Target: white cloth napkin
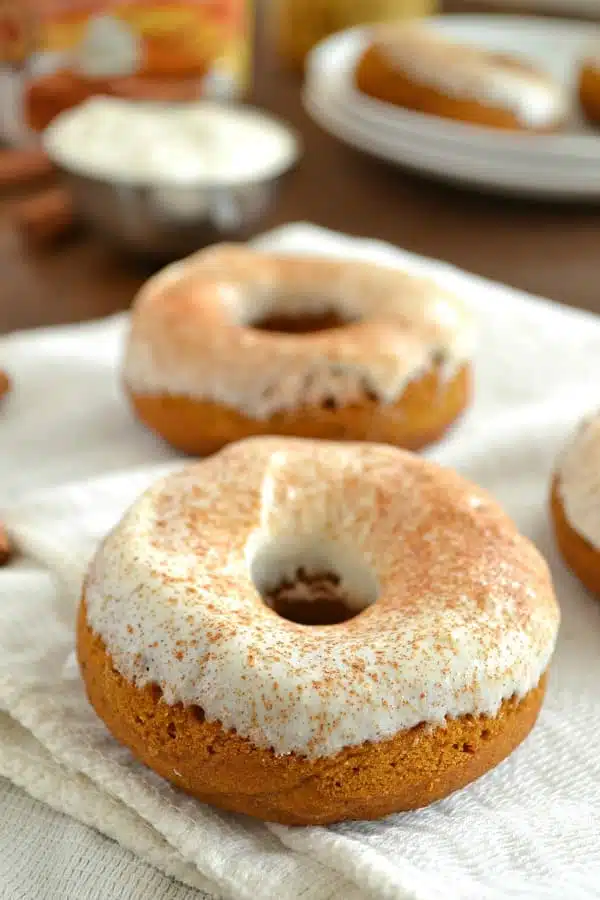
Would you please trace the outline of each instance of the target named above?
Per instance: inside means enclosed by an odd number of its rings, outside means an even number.
[[[567,574],[552,545],[547,513],[548,483],[554,458],[581,415],[597,404],[600,373],[600,319],[535,299],[379,243],[348,238],[298,224],[265,236],[259,243],[273,249],[373,259],[429,273],[467,298],[480,318],[476,401],[463,423],[429,455],[460,470],[493,492],[551,562],[564,615],[545,709],[531,737],[508,761],[467,789],[429,809],[376,822],[303,829],[270,826],[213,810],[181,795],[137,763],[112,740],[85,701],[73,653],[73,622],[82,572],[96,542],[146,484],[176,462],[168,450],[132,420],[118,384],[118,367],[125,317],[84,326],[17,334],[0,343],[0,358],[17,385],[0,418],[0,505],[24,557],[0,573],[0,775],[41,801],[116,840],[113,845],[5,785],[0,794],[0,891],[1,898],[42,897],[115,900],[152,896],[189,900],[200,888],[215,896],[314,900],[371,898],[407,900],[596,899],[600,894],[600,606]],[[138,858],[182,883],[169,881]]]

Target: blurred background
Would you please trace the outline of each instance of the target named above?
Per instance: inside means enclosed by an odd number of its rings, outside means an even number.
[[[136,289],[150,271],[169,258],[216,239],[243,239],[286,222],[305,221],[390,242],[563,303],[600,312],[600,133],[576,113],[559,135],[525,137],[366,104],[351,91],[346,74],[360,42],[367,39],[359,27],[381,21],[429,17],[434,26],[458,40],[510,54],[549,72],[574,95],[578,67],[599,35],[600,0],[182,0],[175,2],[89,2],[89,0],[0,0],[0,259],[4,278],[0,289],[0,332],[62,322],[77,322],[127,308]],[[134,119],[110,138],[116,175],[89,176],[94,143],[108,118],[80,126],[77,164],[68,160],[55,133],[51,146],[44,135],[63,114],[100,95],[135,105],[157,103],[176,110],[208,100],[241,113],[248,105],[261,110],[262,119],[253,119],[264,141],[243,130],[250,124],[230,118],[213,126],[204,118],[193,126],[214,143],[211,166],[222,155],[218,179],[211,171],[166,188],[160,176],[144,175],[138,166],[128,181],[118,165],[128,158],[132,166]],[[272,176],[230,179],[223,185],[223,154],[218,149],[215,128],[228,143],[230,166],[250,166],[269,157],[277,141],[281,160],[273,163]],[[153,152],[154,163],[171,152],[159,138]],[[174,118],[161,120],[163,136],[180,127]],[[153,149],[140,124],[136,138]]]

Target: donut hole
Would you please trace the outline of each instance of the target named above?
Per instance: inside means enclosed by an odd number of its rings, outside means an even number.
[[[301,289],[296,292],[280,288],[272,292],[258,290],[253,296],[251,305],[247,309],[246,326],[255,330],[283,334],[309,334],[342,328],[362,318],[361,311],[356,304],[338,294]]]
[[[292,580],[286,579],[264,596],[265,602],[282,618],[303,625],[334,625],[347,621],[357,614],[350,607],[343,596],[337,596],[339,589],[339,577],[333,573],[325,572],[308,574],[303,567],[300,567]]]
[[[279,333],[294,334],[308,334],[345,327],[351,320],[345,318],[333,309],[325,309],[318,311],[308,311],[295,313],[282,311],[272,311],[254,322],[250,323],[250,327],[255,330]]]
[[[265,604],[282,618],[294,623],[307,626],[335,625],[348,621],[376,602],[379,591],[375,574],[355,550],[318,538],[309,542],[291,539],[269,543],[256,552],[251,563],[252,579]]]
[[[174,740],[177,738],[177,728],[174,722],[170,722],[167,727],[167,733],[169,737],[170,738]]]

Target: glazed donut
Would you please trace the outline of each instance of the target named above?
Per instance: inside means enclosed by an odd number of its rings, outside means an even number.
[[[459,301],[432,283],[397,270],[357,261],[341,262],[321,258],[270,256],[240,245],[219,245],[165,269],[145,285],[135,301],[124,369],[125,385],[139,419],[181,451],[202,455],[215,451],[227,443],[253,435],[272,434],[330,439],[371,440],[416,449],[441,436],[467,406],[470,390],[469,360],[474,339],[471,316]]]
[[[357,818],[373,818],[430,804],[474,780],[506,757],[526,737],[540,710],[560,616],[545,562],[488,495],[453,472],[390,446],[254,437],[161,480],[136,502],[98,551],[86,581],[78,622],[78,656],[89,699],[116,739],[153,770],[204,802],[267,820],[291,824],[319,824]]]
[[[589,50],[582,64],[579,75],[579,98],[581,106],[588,120],[595,125],[600,125],[600,43]]]
[[[565,561],[575,574],[589,590],[600,595],[600,515],[598,509],[600,493],[600,413],[584,420],[559,461],[553,480],[551,494],[551,513],[558,546]]]
[[[535,131],[554,131],[565,122],[568,108],[567,91],[549,76],[518,59],[453,42],[427,26],[410,24],[389,24],[375,28],[371,42],[359,60],[355,76],[358,89],[369,96],[402,107],[463,122],[503,129]]]

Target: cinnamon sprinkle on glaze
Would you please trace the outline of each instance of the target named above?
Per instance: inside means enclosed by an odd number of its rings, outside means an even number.
[[[136,394],[163,393],[219,403],[261,421],[278,412],[323,404],[335,409],[370,396],[388,404],[400,398],[408,383],[432,369],[442,358],[444,375],[448,379],[473,355],[474,325],[470,310],[456,297],[432,282],[400,270],[365,262],[262,254],[243,245],[217,245],[172,265],[148,281],[136,298],[123,373],[127,387]],[[314,317],[331,311],[347,323],[342,327],[305,334],[262,331],[252,325],[275,315]]]
[[[98,551],[86,585],[87,619],[92,630],[99,635],[119,672],[137,687],[157,683],[166,703],[202,706],[207,721],[215,721],[275,753],[323,757],[347,747],[381,740],[422,723],[442,725],[447,717],[495,715],[505,699],[523,697],[537,686],[550,661],[560,618],[546,565],[538,553],[488,495],[453,472],[398,449],[382,446],[260,438],[246,440],[160,481],[137,501]],[[360,556],[376,581],[379,596],[352,619],[336,626],[303,626],[279,617],[265,604],[253,581],[253,565],[265,547],[291,547],[290,538],[300,546],[346,548],[350,559]],[[351,567],[344,586],[353,592]]]

